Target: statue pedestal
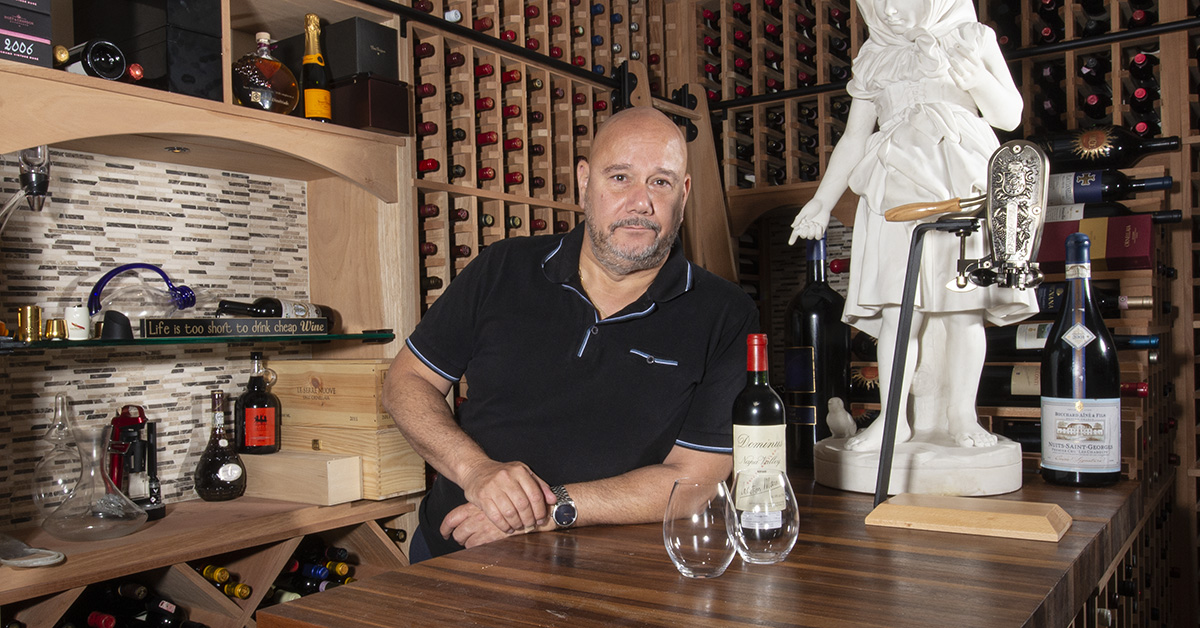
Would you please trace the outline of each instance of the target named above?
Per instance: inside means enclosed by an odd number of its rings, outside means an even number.
[[[1020,445],[1000,435],[998,445],[985,448],[962,447],[955,444],[944,431],[918,431],[909,442],[896,444],[888,494],[909,493],[966,496],[998,495],[1015,491],[1022,487],[1022,463]],[[814,450],[814,469],[816,482],[837,489],[866,493],[875,493],[880,455],[878,451],[848,451],[844,449],[845,438],[827,438],[816,444]]]

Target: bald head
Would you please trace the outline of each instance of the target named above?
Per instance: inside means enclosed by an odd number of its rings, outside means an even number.
[[[678,151],[680,162],[686,166],[687,160],[687,141],[681,130],[668,116],[649,106],[640,106],[623,110],[608,118],[599,128],[594,139],[591,157],[596,158],[603,151],[611,149],[615,139],[629,134],[650,137],[658,137],[674,151]]]

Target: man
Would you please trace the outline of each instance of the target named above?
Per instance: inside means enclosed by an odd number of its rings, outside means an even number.
[[[614,114],[597,132],[589,160],[578,163],[577,178],[586,222],[568,234],[504,240],[489,247],[459,275],[426,314],[389,370],[384,404],[416,451],[439,472],[421,507],[409,559],[416,561],[520,533],[583,525],[637,523],[661,520],[673,481],[684,476],[725,478],[731,470],[731,404],[744,382],[745,336],[757,326],[757,313],[750,299],[736,286],[689,263],[675,245],[690,187],[685,138],[669,118],[647,106]],[[454,382],[465,375],[470,387],[457,422],[444,398]]]

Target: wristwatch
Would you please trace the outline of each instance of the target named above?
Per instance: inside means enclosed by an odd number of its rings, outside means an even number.
[[[558,500],[552,507],[552,517],[556,525],[556,529],[564,529],[572,527],[576,523],[578,511],[575,503],[569,495],[563,485],[557,485],[551,487],[552,492],[557,496]]]

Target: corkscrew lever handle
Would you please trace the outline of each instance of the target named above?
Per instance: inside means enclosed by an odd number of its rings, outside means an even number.
[[[906,204],[887,210],[884,214],[885,220],[892,222],[908,221],[917,220],[944,214],[960,214],[975,215],[986,204],[986,194],[965,198],[957,198],[934,202],[919,202]]]

